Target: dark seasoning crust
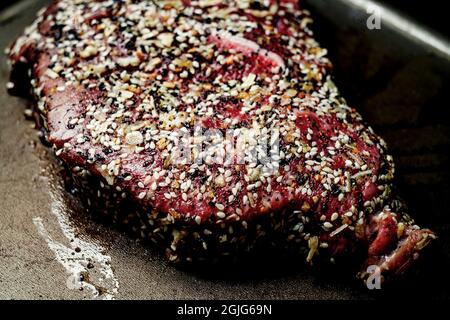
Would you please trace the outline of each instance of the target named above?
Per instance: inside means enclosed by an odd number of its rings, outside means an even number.
[[[358,252],[365,260],[362,271],[369,264],[380,265],[383,274],[403,272],[428,242],[435,237],[431,231],[419,228],[406,214],[392,212],[388,207],[394,170],[392,157],[386,154],[385,144],[362,120],[358,113],[346,105],[330,78],[331,65],[323,48],[319,47],[309,28],[311,17],[293,1],[108,1],[60,0],[48,7],[11,49],[12,81],[17,88],[29,76],[47,136],[57,155],[70,170],[77,187],[84,194],[87,204],[124,222],[136,215],[141,223],[138,233],[165,248],[170,261],[181,263],[217,259],[222,256],[238,257],[258,248],[262,250],[286,248],[286,252],[301,254],[311,264],[316,257],[332,261],[341,256]],[[275,174],[268,174],[263,165],[202,163],[174,164],[170,158],[177,146],[179,129],[191,132],[198,124],[204,128],[228,129],[259,128],[263,133],[279,129],[280,154],[273,166],[280,166]],[[220,152],[228,152],[225,144]],[[194,159],[200,155],[193,150]]]

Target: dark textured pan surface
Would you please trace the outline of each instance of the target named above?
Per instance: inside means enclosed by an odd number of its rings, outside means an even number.
[[[94,222],[79,209],[72,210],[73,201],[67,201],[66,213],[80,233],[102,244],[111,258],[111,263],[120,286],[116,298],[181,299],[209,298],[276,299],[361,299],[398,296],[433,298],[448,297],[450,281],[447,270],[450,264],[450,193],[449,178],[450,174],[448,153],[450,144],[450,60],[427,46],[415,42],[399,31],[383,25],[381,30],[367,30],[365,22],[367,15],[365,11],[354,9],[343,1],[307,1],[315,16],[316,35],[329,52],[336,69],[336,82],[351,106],[357,107],[364,117],[387,142],[397,164],[397,185],[400,193],[410,208],[412,214],[420,224],[432,228],[440,237],[438,243],[420,272],[390,287],[375,293],[360,287],[337,271],[316,275],[295,264],[279,266],[249,266],[239,273],[227,274],[221,269],[194,274],[177,270],[167,265],[155,251],[138,243],[107,226]],[[24,120],[23,111],[30,102],[8,96],[5,88],[9,71],[3,55],[0,62],[0,298],[58,298],[74,299],[89,297],[83,292],[68,289],[66,285],[67,275],[37,231],[32,219],[39,215],[55,239],[63,238],[51,210],[52,198],[72,199],[58,188],[51,164],[28,121]],[[49,1],[40,0],[23,2],[0,13],[0,48],[5,48],[32,20],[37,10]]]

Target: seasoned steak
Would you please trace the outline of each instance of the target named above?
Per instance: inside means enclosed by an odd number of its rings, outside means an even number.
[[[346,104],[330,78],[331,64],[324,49],[316,42],[310,29],[311,17],[296,1],[128,1],[59,0],[49,6],[10,48],[11,76],[15,91],[24,94],[30,89],[37,101],[37,110],[48,141],[71,174],[88,205],[120,217],[125,222],[132,216],[138,217],[141,224],[137,231],[144,237],[164,247],[170,261],[181,263],[216,260],[224,256],[238,257],[254,250],[274,250],[301,255],[309,264],[319,259],[333,261],[349,255],[363,257],[362,277],[369,265],[378,266],[383,275],[402,273],[435,236],[431,231],[419,228],[406,214],[392,206],[391,184],[394,172],[393,158],[386,153],[385,143],[362,120],[360,115]]]

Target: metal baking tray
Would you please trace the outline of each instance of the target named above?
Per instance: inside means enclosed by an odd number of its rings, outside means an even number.
[[[7,95],[5,90],[9,72],[4,54],[0,61],[0,299],[90,299],[100,292],[100,298],[133,299],[376,299],[398,297],[437,299],[449,297],[450,277],[448,272],[450,264],[450,163],[448,154],[450,142],[450,47],[444,37],[435,35],[412,21],[384,7],[368,10],[372,2],[365,0],[310,0],[303,3],[313,12],[316,36],[327,49],[335,67],[335,81],[350,105],[358,109],[370,125],[386,140],[397,164],[396,181],[397,191],[405,200],[417,222],[438,232],[439,240],[417,272],[381,290],[371,291],[348,278],[343,270],[311,271],[294,262],[265,265],[243,265],[233,271],[213,268],[195,273],[176,269],[167,264],[156,250],[140,243],[115,228],[94,221],[60,185],[56,167],[40,142],[30,120],[26,121],[22,112],[31,102]],[[0,48],[6,48],[33,19],[36,13],[49,0],[23,0],[0,12]],[[74,266],[65,265],[64,255],[78,247],[93,263],[89,281],[93,283],[93,290],[79,290],[67,270]],[[368,29],[367,20],[373,14],[379,14],[382,29]]]

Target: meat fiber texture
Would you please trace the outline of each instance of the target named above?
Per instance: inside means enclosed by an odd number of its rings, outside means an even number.
[[[39,13],[37,19],[10,48],[11,78],[16,92],[27,93],[28,88],[36,99],[38,113],[48,141],[70,172],[88,205],[120,217],[139,217],[138,233],[165,248],[169,260],[176,263],[193,263],[201,261],[220,261],[221,257],[240,257],[255,251],[278,251],[300,256],[312,265],[316,261],[361,261],[361,277],[367,276],[367,266],[374,265],[383,277],[403,273],[418,257],[420,251],[436,236],[430,231],[419,227],[402,211],[390,206],[394,165],[383,141],[341,97],[330,76],[331,66],[326,50],[317,43],[310,28],[311,18],[299,3],[291,1],[114,1],[60,0]]]

